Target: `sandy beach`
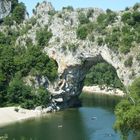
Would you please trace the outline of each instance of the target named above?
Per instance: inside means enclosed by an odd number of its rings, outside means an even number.
[[[109,90],[106,88],[102,89],[101,90],[99,86],[84,86],[82,91],[84,92],[91,93],[103,94],[108,95],[122,96],[126,95],[125,94],[124,92],[119,89],[114,89],[116,90],[111,89]]]
[[[41,116],[41,113],[38,111],[33,110],[21,109],[17,112],[15,111],[15,107],[3,107],[5,108],[0,108],[0,126],[2,126],[12,123],[21,121],[32,118]]]

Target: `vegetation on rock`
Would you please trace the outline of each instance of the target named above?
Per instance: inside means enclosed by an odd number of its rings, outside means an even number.
[[[13,25],[14,21],[19,24],[22,23],[25,18],[26,8],[25,4],[21,2],[19,4],[18,0],[12,0],[11,3],[12,1],[11,7],[12,11],[11,9],[11,14],[9,16],[5,17],[3,25],[4,24],[5,25],[9,25],[9,26]]]
[[[124,54],[126,54],[131,51],[130,50],[130,49],[140,43],[140,13],[138,9],[139,5],[140,4],[136,4],[134,7],[134,10],[130,11],[131,10],[125,11],[121,14],[121,16],[114,12],[109,9],[106,10],[106,14],[105,12],[100,14],[97,18],[97,21],[91,21],[88,19],[92,16],[93,12],[91,10],[87,12],[87,15],[83,13],[80,13],[78,18],[79,20],[79,25],[76,32],[77,34],[77,38],[84,40],[86,39],[88,35],[93,34],[93,33],[98,35],[98,37],[94,40],[99,46],[103,45],[107,45],[110,49],[116,52],[120,52]]]
[[[40,30],[36,32],[36,36],[37,44],[42,47],[45,46],[47,46],[49,41],[52,36],[52,35],[51,31],[48,31],[48,26],[45,27]]]

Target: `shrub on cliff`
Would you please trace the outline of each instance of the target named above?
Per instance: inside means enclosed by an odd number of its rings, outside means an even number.
[[[42,47],[46,46],[46,44],[47,46],[50,39],[52,36],[52,35],[51,31],[48,31],[48,26],[44,27],[46,28],[43,28],[40,30],[36,32],[36,36],[37,44]]]
[[[84,13],[80,13],[78,17],[80,24],[85,24],[89,23],[89,19],[87,17]]]
[[[86,39],[86,38],[88,34],[88,29],[86,25],[80,25],[77,30],[76,33],[78,38],[80,38],[82,40]]]
[[[124,63],[125,67],[131,67],[133,63],[133,57],[131,55]]]

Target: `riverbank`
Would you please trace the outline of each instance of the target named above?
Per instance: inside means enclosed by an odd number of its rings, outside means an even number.
[[[98,86],[84,86],[82,91],[88,93],[92,93],[101,94],[108,95],[121,96],[121,97],[125,96],[125,93],[119,89],[113,89],[105,87],[102,89]]]
[[[43,116],[41,115],[44,114],[46,114],[47,111],[50,111],[48,109],[43,112],[43,110],[40,109],[36,110],[29,110],[21,108],[13,107],[3,107],[5,108],[0,108],[0,127],[11,123],[19,122],[25,120],[34,118],[39,117]],[[84,86],[83,88],[83,92],[90,93],[90,94],[94,93],[102,95],[102,94],[105,95],[112,95],[119,96],[123,97],[125,94],[124,92],[118,89],[114,89],[108,88],[105,87],[104,89],[100,89],[100,87],[98,86]]]
[[[3,107],[5,108],[0,108],[0,126],[2,126],[13,123],[18,122],[29,119],[41,116],[41,114],[42,116],[41,111],[37,110],[30,110],[24,109],[22,108],[18,109],[15,107]]]

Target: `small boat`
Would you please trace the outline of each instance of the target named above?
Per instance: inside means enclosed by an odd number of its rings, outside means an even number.
[[[95,116],[90,119],[95,120],[98,118]]]
[[[62,128],[64,126],[62,125],[58,125],[58,128]]]

